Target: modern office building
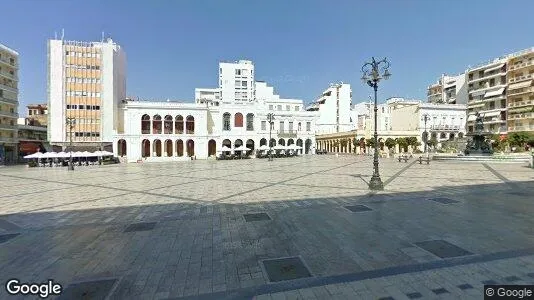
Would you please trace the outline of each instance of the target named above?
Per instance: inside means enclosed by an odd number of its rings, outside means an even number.
[[[281,98],[267,83],[254,80],[254,64],[250,61],[241,60],[234,63],[223,62],[219,66],[219,88],[211,89],[199,88],[195,89],[195,103],[189,103],[174,101],[157,102],[125,100],[119,107],[119,132],[114,139],[114,153],[128,162],[171,161],[212,158],[221,153],[222,147],[227,147],[233,152],[240,150],[234,150],[242,145],[248,148],[247,152],[254,154],[256,149],[263,145],[297,145],[301,147],[300,154],[312,154],[315,150],[315,124],[319,113],[306,111],[302,100]],[[273,125],[269,126],[268,114],[274,114]]]
[[[18,86],[19,54],[14,50],[0,43],[0,165],[9,164],[16,162],[18,156],[17,143],[18,143],[17,136],[18,102]]]
[[[306,108],[307,111],[319,111],[319,118],[316,125],[316,134],[329,134],[349,131],[353,129],[355,120],[352,120],[351,116],[352,96],[351,84],[339,83],[337,84],[331,84],[311,105]]]
[[[431,85],[427,89],[427,100],[429,103],[458,104],[467,104],[468,94],[467,95],[466,74],[464,73],[454,76],[449,76],[444,74],[439,78],[437,82]]]
[[[48,41],[48,139],[51,144],[64,147],[68,145],[71,135],[75,147],[90,149],[106,148],[110,149],[114,134],[118,133],[119,119],[119,103],[126,98],[126,56],[124,50],[110,38],[97,42],[90,42],[59,40],[55,39]],[[66,123],[67,118],[72,118],[75,123],[72,129]]]

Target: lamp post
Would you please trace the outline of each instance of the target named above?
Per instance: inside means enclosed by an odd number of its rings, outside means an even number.
[[[425,114],[423,115],[424,125],[424,134],[423,132],[424,140],[423,138],[424,146],[424,153],[428,155],[427,151],[428,137],[427,126],[427,122],[430,118],[431,117],[427,114]]]
[[[371,62],[365,63],[362,67],[362,81],[368,84],[374,91],[374,158],[373,162],[374,170],[372,177],[369,183],[369,189],[374,190],[383,190],[384,188],[382,181],[379,174],[378,147],[377,118],[377,98],[378,82],[383,79],[387,80],[390,76],[389,70],[390,64],[385,57],[383,60],[377,61],[373,57]]]
[[[69,152],[70,154],[68,170],[74,170],[74,167],[72,159],[72,130],[74,126],[76,123],[76,119],[71,117],[67,117],[66,120],[66,125],[69,126],[69,137],[70,143],[69,141],[70,147]]]
[[[267,116],[269,124],[269,142],[268,140],[269,146],[269,156],[268,161],[272,161],[273,160],[272,153],[272,146],[271,139],[272,125],[274,122],[274,114],[272,113],[268,113]]]

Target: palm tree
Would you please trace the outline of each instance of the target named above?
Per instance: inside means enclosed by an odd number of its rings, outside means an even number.
[[[396,139],[391,138],[387,138],[385,142],[384,143],[386,147],[388,147],[391,153],[391,150],[395,150],[394,148],[397,143],[395,140]]]

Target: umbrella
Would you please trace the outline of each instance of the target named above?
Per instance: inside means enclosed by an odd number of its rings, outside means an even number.
[[[72,157],[84,157],[84,154],[82,153],[83,152],[77,151],[72,153]]]
[[[40,158],[52,158],[57,157],[57,153],[55,152],[47,152],[43,154],[42,154]]]
[[[262,145],[257,149],[260,150],[269,150],[270,148],[270,147],[266,145]]]
[[[275,150],[285,150],[286,148],[286,146],[281,145],[277,145],[272,148]]]
[[[105,151],[101,151],[103,156],[113,156],[114,154],[113,152]]]
[[[226,151],[230,151],[232,150],[228,147],[224,145],[221,149],[221,151],[226,152]]]
[[[94,155],[95,154],[87,151],[83,151],[85,152],[82,152],[83,157],[89,157]]]
[[[248,151],[252,149],[246,147],[242,145],[234,149],[236,151]]]
[[[59,151],[56,155],[56,157],[62,158],[69,157],[70,154],[62,151],[60,153]]]
[[[38,152],[28,155],[27,155],[22,158],[41,158],[43,154],[44,153]]]

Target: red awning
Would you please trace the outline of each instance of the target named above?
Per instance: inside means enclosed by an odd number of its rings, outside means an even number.
[[[28,154],[32,154],[39,151],[41,147],[41,143],[40,142],[20,141],[19,144],[19,152],[27,153]]]

